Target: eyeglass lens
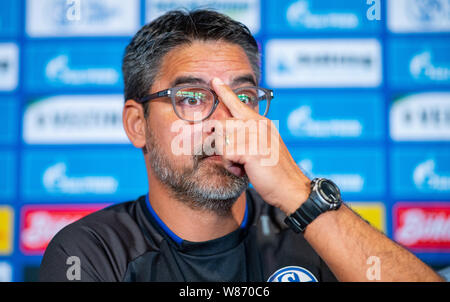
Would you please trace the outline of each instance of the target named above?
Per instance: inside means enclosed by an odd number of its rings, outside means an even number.
[[[175,94],[174,97],[175,108],[179,116],[183,119],[191,121],[198,121],[203,119],[210,115],[214,109],[214,95],[210,90],[203,88],[190,87],[178,90]],[[266,92],[264,90],[257,88],[242,88],[234,90],[239,99],[254,110],[259,112],[260,115],[265,115],[268,103]]]

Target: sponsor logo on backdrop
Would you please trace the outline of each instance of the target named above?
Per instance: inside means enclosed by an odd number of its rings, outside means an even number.
[[[325,13],[313,12],[309,6],[311,1],[302,0],[298,0],[289,5],[286,14],[286,18],[289,24],[294,27],[299,26],[309,29],[322,29],[326,28],[349,29],[357,28],[359,25],[359,19],[357,15],[351,12],[338,12],[334,11]]]
[[[320,174],[313,170],[313,164],[312,160],[308,159],[304,159],[297,163],[298,165],[309,178],[322,177],[330,179],[334,181],[339,187],[341,191],[346,192],[361,192],[363,189],[365,181],[362,175],[353,173],[338,173]]]
[[[303,40],[269,40],[266,45],[266,82],[273,87],[378,87],[382,81],[381,62],[381,48],[379,42],[374,39],[307,39]]]
[[[34,41],[25,49],[25,62],[26,66],[31,66],[24,75],[25,84],[25,88],[29,91],[35,94],[57,88],[64,91],[68,88],[87,89],[95,89],[122,90],[123,83],[120,64],[125,46],[124,42],[116,41],[108,41],[104,42],[96,41],[72,43],[69,49],[66,44],[59,44],[52,41]]]
[[[361,135],[362,131],[362,125],[358,120],[346,119],[338,119],[320,120],[312,118],[312,110],[311,106],[303,105],[291,112],[287,119],[288,130],[295,136],[325,137],[357,137]]]
[[[423,141],[434,140],[450,140],[450,92],[428,92],[424,93],[415,94],[403,97],[394,101],[391,107],[390,116],[390,131],[392,139],[400,141],[417,140]]]
[[[99,68],[91,67],[82,69],[70,66],[69,56],[62,54],[51,59],[46,65],[45,72],[46,77],[49,81],[69,85],[85,85],[89,84],[100,85],[112,85],[117,84],[120,76],[116,70],[112,68]]]
[[[68,175],[66,163],[62,162],[59,162],[46,169],[43,175],[43,184],[47,191],[51,193],[59,193],[75,195],[80,194],[111,194],[115,193],[118,187],[118,180],[110,176],[76,176]]]
[[[443,192],[450,191],[450,174],[445,174],[441,172],[436,171],[436,161],[433,159],[429,159],[418,164],[414,170],[413,177],[414,183],[417,189],[427,191],[438,191]]]
[[[268,116],[272,119],[283,121],[280,130],[280,134],[286,142],[302,140],[379,140],[383,138],[385,118],[383,101],[378,93],[363,93],[347,92],[339,93],[323,92],[319,93],[309,92],[305,92],[301,93],[293,91],[281,91],[276,94],[276,98],[283,106],[272,105]]]
[[[250,29],[253,34],[257,33],[260,28],[260,0],[146,0],[146,18],[148,22],[170,10],[183,8],[189,10],[197,8],[211,8],[227,15],[234,19],[243,23]]]
[[[18,72],[19,68],[18,53],[19,51],[17,45],[13,43],[0,43],[0,91],[9,91],[13,90],[17,87],[18,83]]]
[[[448,40],[436,37],[416,37],[414,38],[398,37],[393,39],[387,45],[389,52],[387,59],[390,70],[389,75],[392,86],[399,88],[406,89],[419,85],[433,85],[440,86],[450,84],[450,49]]]
[[[138,29],[140,25],[140,0],[134,0],[127,1],[117,0],[104,1],[100,0],[78,1],[55,0],[27,0],[26,7],[26,28],[27,34],[34,37],[71,36],[91,36],[114,35],[133,35]]]
[[[446,81],[450,80],[450,66],[439,65],[435,63],[433,59],[433,55],[431,51],[423,51],[413,56],[413,58],[411,59],[409,67],[410,73],[415,79],[420,79],[424,78],[435,82]]]
[[[348,205],[364,219],[370,223],[374,227],[383,232],[386,232],[386,218],[385,207],[382,202],[349,202]]]
[[[13,271],[12,267],[10,263],[5,261],[0,261],[0,282],[10,282],[14,281],[12,279]]]
[[[388,26],[391,31],[396,32],[446,32],[450,31],[450,1],[446,0],[389,0],[387,9],[388,15]]]
[[[268,32],[274,35],[288,32],[292,33],[331,32],[368,32],[372,33],[380,30],[380,22],[372,22],[372,21],[381,19],[381,9],[379,1],[368,1],[354,0],[338,1],[316,0],[282,0],[280,1],[266,1],[266,10],[269,12],[265,18]]]
[[[392,174],[392,191],[396,198],[436,198],[448,199],[450,191],[450,154],[448,148],[435,146],[413,147],[405,147],[396,146],[392,152],[391,168]]]
[[[98,144],[101,143],[128,143],[129,141],[124,131],[122,121],[123,99],[122,95],[64,95],[62,96],[55,96],[42,99],[29,103],[25,110],[24,118],[23,135],[24,141],[29,144],[67,144],[90,143]]]
[[[136,198],[146,192],[148,186],[145,165],[141,150],[134,148],[116,148],[112,146],[105,146],[87,150],[76,149],[58,150],[27,150],[23,155],[22,165],[23,169],[21,188],[23,198],[33,201],[51,200],[57,202],[61,202],[65,200],[71,200],[96,201],[100,200],[119,201]]]
[[[22,208],[21,219],[20,246],[22,251],[26,254],[43,254],[47,246],[56,233],[69,224],[74,222],[89,214],[108,206],[105,204],[102,205],[80,204],[78,205],[40,205],[26,206]]]
[[[13,218],[13,210],[8,206],[0,206],[0,255],[8,255],[12,253],[13,247],[13,225],[14,227]]]
[[[336,147],[332,148],[326,147],[304,148],[304,146],[291,146],[289,149],[293,158],[301,169],[309,178],[322,177],[332,179],[340,188],[344,199],[349,198],[355,200],[355,198],[380,198],[385,192],[385,165],[384,154],[381,149],[369,147],[347,148]]]
[[[450,251],[450,204],[447,202],[438,203],[434,202],[428,202],[426,203],[399,203],[394,206],[394,239],[401,244],[413,250],[436,251]]]

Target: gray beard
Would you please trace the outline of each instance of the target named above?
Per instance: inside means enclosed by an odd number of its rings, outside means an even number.
[[[172,197],[194,209],[210,211],[222,216],[230,215],[232,206],[240,195],[247,189],[249,181],[247,175],[239,177],[231,173],[222,166],[218,164],[202,162],[203,155],[193,155],[193,167],[175,168],[167,158],[161,148],[157,143],[154,135],[149,131],[147,131],[146,148],[149,155],[149,163],[152,170],[161,183],[168,187]],[[220,181],[211,181],[211,174],[220,179]],[[209,164],[209,167],[204,167],[203,164]]]

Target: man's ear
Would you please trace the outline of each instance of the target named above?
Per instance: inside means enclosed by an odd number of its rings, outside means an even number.
[[[146,140],[145,133],[146,122],[144,117],[144,113],[143,106],[135,101],[130,99],[125,102],[122,117],[124,129],[128,137],[133,145],[137,148],[141,148],[145,147]]]

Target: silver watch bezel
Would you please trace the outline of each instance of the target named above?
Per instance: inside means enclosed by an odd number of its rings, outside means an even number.
[[[318,199],[321,204],[323,204],[327,205],[328,209],[329,210],[333,210],[338,208],[342,202],[341,195],[339,188],[334,182],[328,179],[324,178],[315,178],[312,182],[312,193],[316,193],[311,195],[312,198],[313,196]],[[324,181],[328,182],[330,184],[334,187],[337,194],[334,201],[329,201],[325,194],[320,187],[321,183],[325,182]]]

